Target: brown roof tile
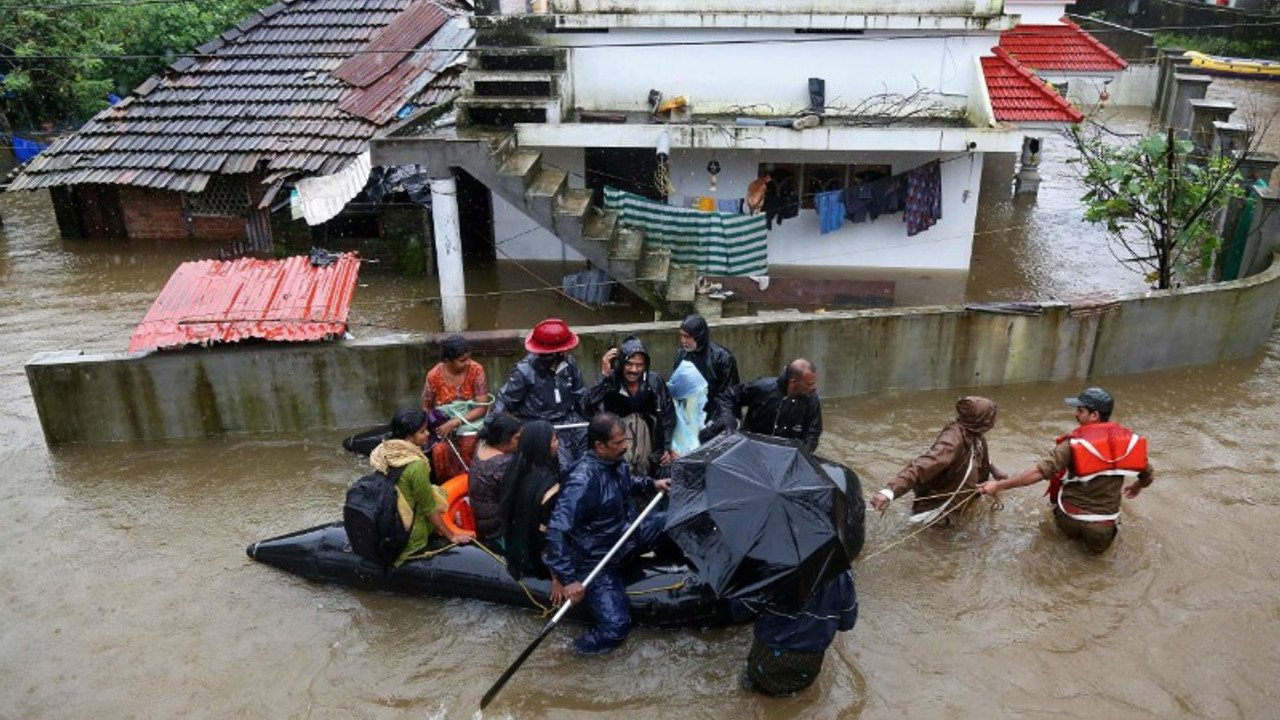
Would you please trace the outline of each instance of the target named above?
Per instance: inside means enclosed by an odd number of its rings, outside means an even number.
[[[76,132],[35,157],[10,186],[14,190],[86,183],[132,184],[177,191],[199,192],[215,173],[237,174],[254,172],[263,160],[278,177],[335,172],[367,148],[368,142],[411,97],[415,104],[442,102],[456,93],[456,82],[442,82],[428,93],[434,75],[450,66],[473,37],[462,10],[450,0],[283,0],[253,15],[173,63],[163,75],[151,77],[120,103],[99,113]],[[439,49],[430,47],[435,34],[441,36]]]

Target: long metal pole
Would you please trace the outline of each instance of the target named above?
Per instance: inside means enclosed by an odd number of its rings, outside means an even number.
[[[492,701],[509,680],[539,645],[550,633],[570,609],[572,602],[566,601],[536,637],[498,679],[482,698],[480,704],[481,711]],[[605,567],[645,519],[658,505],[664,493],[658,492],[636,519],[582,583],[585,590],[595,578]]]

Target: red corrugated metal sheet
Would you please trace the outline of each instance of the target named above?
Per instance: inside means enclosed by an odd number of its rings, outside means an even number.
[[[347,252],[325,267],[314,266],[305,255],[278,260],[239,259],[228,261],[207,260],[184,263],[175,271],[130,339],[129,352],[258,338],[275,341],[311,341],[337,337],[343,335],[359,269],[359,258]]]
[[[992,106],[997,120],[1004,121],[1078,123],[1085,118],[1081,112],[1044,82],[1036,77],[1000,47],[995,47],[995,57],[982,57],[981,62]]]
[[[448,18],[446,12],[433,2],[417,2],[400,13],[386,25],[361,49],[361,53],[345,60],[330,74],[357,87],[366,87],[388,73],[440,28]]]
[[[1021,25],[1000,34],[1000,46],[1024,65],[1036,70],[1051,70],[1065,72],[1119,72],[1127,66],[1126,62],[1117,54],[1077,25],[1063,17],[1060,25]]]

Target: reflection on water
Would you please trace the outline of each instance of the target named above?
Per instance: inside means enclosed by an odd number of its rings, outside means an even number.
[[[363,472],[360,460],[339,449],[340,432],[48,449],[43,443],[21,363],[38,351],[55,349],[120,350],[175,265],[208,252],[191,244],[85,244],[58,240],[45,196],[0,196],[0,328],[5,334],[0,390],[7,399],[0,426],[0,601],[9,620],[0,634],[3,717],[24,718],[335,718],[474,717],[479,697],[546,621],[532,613],[467,601],[407,598],[312,584],[247,560],[243,548],[252,541],[336,518],[347,482]],[[903,500],[869,519],[866,555],[857,565],[861,618],[856,630],[838,637],[816,686],[793,699],[767,700],[738,690],[736,678],[751,637],[748,627],[671,633],[640,629],[616,654],[584,661],[567,652],[575,628],[561,628],[533,656],[490,710],[489,717],[819,717],[1269,717],[1272,713],[1280,634],[1280,556],[1275,551],[1280,515],[1279,333],[1259,356],[1211,367],[1096,379],[1118,397],[1117,419],[1150,436],[1158,482],[1124,509],[1124,528],[1111,553],[1087,557],[1063,541],[1045,513],[1039,487],[1006,492],[1003,511],[986,511],[959,529],[912,534]],[[984,188],[983,227],[1007,229],[979,237],[969,295],[977,300],[1057,296],[1130,282],[1087,243],[1087,226],[1071,225],[1073,196],[1049,179],[1036,202],[998,201]],[[878,487],[933,440],[963,389],[927,392],[886,392],[827,402],[822,452],[857,469],[867,490]],[[994,462],[1012,473],[1029,465],[1072,423],[1062,398],[1078,391],[1076,383],[1036,383],[983,389],[1000,404],[999,423],[990,435]],[[431,328],[433,288],[426,282],[368,276],[351,316],[358,333]],[[580,324],[597,315],[543,292],[472,303],[473,320],[517,317],[526,325],[552,311]],[[484,292],[534,283],[505,267],[488,278],[467,278],[471,291]]]

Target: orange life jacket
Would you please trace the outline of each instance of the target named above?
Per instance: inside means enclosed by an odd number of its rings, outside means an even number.
[[[1060,493],[1063,484],[1069,482],[1085,483],[1100,475],[1137,476],[1147,465],[1147,439],[1114,422],[1100,422],[1079,426],[1071,432],[1058,438],[1057,442],[1069,441],[1071,449],[1071,476],[1065,469],[1051,478],[1048,494],[1053,504],[1060,505]]]

